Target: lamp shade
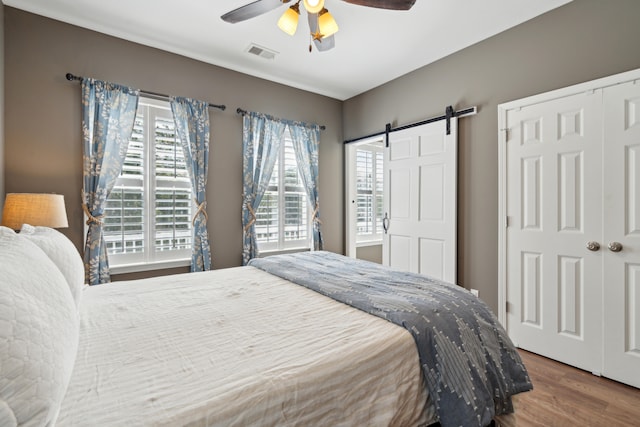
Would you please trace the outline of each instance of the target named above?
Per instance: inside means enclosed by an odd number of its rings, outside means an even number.
[[[1,225],[17,230],[21,229],[23,224],[29,224],[35,226],[45,226],[53,228],[63,228],[68,227],[68,222],[65,207],[64,196],[56,194],[12,193],[8,193],[6,196],[2,217]]]
[[[335,20],[332,16],[327,9],[323,9],[318,15],[318,25],[319,31],[323,37],[329,37],[334,34],[338,31],[338,26]]]
[[[286,10],[280,18],[277,23],[278,26],[281,30],[292,36],[296,33],[299,17],[299,10],[297,4],[286,9]]]

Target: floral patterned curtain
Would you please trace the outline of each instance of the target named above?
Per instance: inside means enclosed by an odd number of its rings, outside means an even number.
[[[323,250],[323,241],[321,232],[320,209],[318,190],[318,149],[320,128],[316,125],[309,125],[302,123],[294,122],[288,125],[291,136],[299,172],[301,176],[310,203],[313,209],[312,219],[313,231],[313,250]]]
[[[110,278],[107,254],[103,231],[103,218],[107,199],[121,171],[133,128],[139,97],[138,91],[130,88],[89,78],[82,78],[82,127],[84,151],[83,156],[83,177],[82,206],[87,218],[88,230],[84,252],[85,274],[86,283],[93,285],[109,282]]]
[[[243,191],[242,214],[243,238],[243,250],[242,257],[243,265],[247,264],[249,260],[258,256],[258,250],[255,231],[256,213],[269,182],[278,154],[285,127],[285,123],[260,113],[248,112],[243,116]]]
[[[206,195],[206,188],[208,169],[210,126],[208,107],[208,103],[181,97],[171,97],[171,106],[178,136],[181,142],[194,195],[194,200],[198,208],[193,218],[193,238],[192,249],[191,272],[211,270],[211,254],[207,228]]]

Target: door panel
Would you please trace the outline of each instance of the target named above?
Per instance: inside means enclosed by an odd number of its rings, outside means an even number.
[[[388,230],[383,239],[383,263],[403,270],[422,273],[452,283],[456,282],[457,241],[457,118],[452,118],[451,123],[451,134],[446,136],[446,121],[439,121],[394,132],[389,135],[390,147],[385,150],[385,210],[389,215]]]
[[[589,251],[586,247],[588,241],[601,239],[601,208],[602,188],[601,179],[601,92],[562,98],[507,112],[507,215],[514,219],[507,229],[507,299],[510,309],[507,315],[508,330],[513,339],[520,347],[593,372],[600,372],[602,363],[601,347],[602,253]]]
[[[446,244],[443,240],[424,238],[419,238],[419,252],[420,256],[419,269],[419,273],[435,277],[443,277],[445,269]]]
[[[605,116],[604,165],[604,240],[605,245],[604,262],[605,273],[604,286],[605,337],[604,342],[604,375],[640,388],[640,201],[640,84],[630,82],[607,88],[604,93]],[[622,245],[621,251],[616,252],[606,249],[606,245],[615,241]]]

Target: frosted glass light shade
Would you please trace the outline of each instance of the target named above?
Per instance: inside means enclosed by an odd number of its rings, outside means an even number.
[[[288,34],[292,36],[294,35],[297,29],[299,17],[299,10],[295,10],[293,6],[286,9],[286,10],[280,18],[277,23],[278,27],[283,31]]]
[[[318,25],[319,31],[324,37],[328,37],[336,33],[339,29],[337,23],[330,13],[325,8],[318,16]]]
[[[321,11],[323,9],[324,5],[324,0],[304,0],[303,2],[304,6],[308,13],[317,13]]]
[[[64,228],[68,227],[68,222],[65,207],[64,196],[55,194],[13,193],[8,193],[6,196],[2,217],[1,225],[8,227],[14,230],[20,230],[23,224],[29,224],[35,226],[45,226],[53,228]]]

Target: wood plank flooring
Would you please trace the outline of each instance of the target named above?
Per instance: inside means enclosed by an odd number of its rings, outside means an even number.
[[[514,397],[515,413],[495,418],[495,425],[502,427],[525,427],[532,426],[557,427],[576,426],[585,427],[598,426],[625,427],[629,426],[640,427],[640,390],[608,379],[595,376],[589,373],[526,351],[519,350],[534,386],[534,391],[522,393]]]

